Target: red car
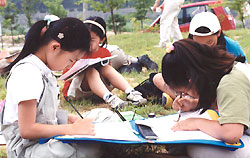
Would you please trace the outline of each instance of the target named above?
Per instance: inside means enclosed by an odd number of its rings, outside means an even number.
[[[218,18],[220,22],[223,31],[224,30],[229,30],[236,29],[236,26],[235,21],[232,15],[231,14],[229,7],[223,8],[221,4],[223,2],[219,1],[203,1],[201,2],[191,3],[183,5],[181,8],[181,10],[178,16],[178,20],[181,32],[188,32],[189,30],[189,25],[191,20],[195,14],[206,11],[214,13]],[[151,25],[151,27],[154,27],[155,25],[160,23],[160,15]]]

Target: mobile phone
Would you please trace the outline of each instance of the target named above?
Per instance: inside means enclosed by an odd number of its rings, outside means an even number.
[[[143,138],[151,140],[155,140],[159,138],[158,137],[149,126],[140,124],[136,124],[139,130],[139,131]]]

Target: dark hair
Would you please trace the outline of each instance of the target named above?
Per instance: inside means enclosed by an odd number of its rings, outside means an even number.
[[[5,73],[9,72],[14,65],[19,61],[27,56],[31,54],[33,54],[41,47],[47,44],[51,41],[54,40],[60,43],[61,47],[62,50],[67,51],[71,51],[80,50],[89,53],[90,43],[90,34],[88,30],[82,21],[78,19],[74,18],[63,18],[56,21],[51,22],[48,27],[47,25],[47,21],[43,20],[36,22],[30,29],[27,36],[22,50],[17,58],[9,65],[1,70],[1,72]],[[41,30],[46,26],[47,26],[47,31],[46,29],[45,33],[41,33]],[[59,39],[59,33],[63,33],[63,38]]]
[[[225,35],[221,29],[221,31],[220,36],[218,38],[217,45],[221,47],[219,48],[226,50],[226,41],[224,37]],[[208,28],[203,26],[200,27],[195,30],[195,32],[202,33],[208,33],[212,31]],[[189,39],[193,39],[193,35],[191,34],[189,34],[188,37]],[[212,35],[216,35],[220,32],[218,30],[217,32]]]
[[[201,44],[190,39],[184,39],[174,43],[174,50],[169,53],[165,54],[162,61],[162,73],[164,81],[173,89],[183,87],[191,88],[195,88],[195,89],[199,95],[199,101],[197,109],[203,108],[203,112],[210,107],[216,98],[216,90],[220,80],[223,76],[231,71],[235,58],[234,56],[221,49],[217,47],[210,47],[204,44]]]
[[[90,31],[96,33],[100,38],[102,41],[105,37],[105,39],[101,46],[102,47],[107,44],[106,26],[106,23],[103,18],[96,16],[92,16],[94,17],[90,17],[85,20],[90,20],[96,22],[102,26],[104,28],[105,32],[104,34],[102,30],[100,27],[99,27],[93,24],[89,23],[85,23],[89,30]]]

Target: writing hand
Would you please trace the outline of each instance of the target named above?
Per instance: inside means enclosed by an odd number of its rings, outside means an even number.
[[[88,118],[84,119],[79,118],[79,119],[76,120],[72,125],[72,133],[75,134],[90,135],[95,135],[93,120],[93,119]]]
[[[198,122],[200,118],[188,118],[188,119],[181,121],[177,122],[171,129],[174,131],[182,130],[185,131],[194,131],[199,130],[197,126],[197,122]]]
[[[78,118],[79,120],[79,116],[72,114],[68,114],[68,122],[69,124],[73,124]]]
[[[198,101],[200,100],[186,97],[179,98],[181,97],[177,96],[173,103],[172,108],[177,111],[180,109],[183,111],[190,111],[196,108],[198,104]]]

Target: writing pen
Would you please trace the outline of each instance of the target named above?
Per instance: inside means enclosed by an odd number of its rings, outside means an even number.
[[[136,113],[136,110],[135,109],[132,119],[133,121]]]
[[[182,109],[178,110],[177,115],[178,113],[178,118],[176,122],[180,122],[179,121],[181,117],[181,110]]]
[[[181,112],[182,112],[180,107],[177,113],[178,115],[178,120],[177,118],[176,122],[180,122],[179,121],[181,117]],[[182,98],[183,94],[184,93],[180,93],[180,98]]]
[[[122,121],[126,121],[126,120],[116,108],[114,110],[118,115]]]
[[[65,99],[71,106],[79,116],[83,119],[84,119],[82,115],[80,113],[73,105],[68,99],[65,95],[64,97]]]
[[[126,121],[126,120],[116,108],[112,109],[116,112],[122,121]],[[132,127],[127,124],[126,125],[134,134],[139,135],[139,134],[136,130],[132,129]]]

